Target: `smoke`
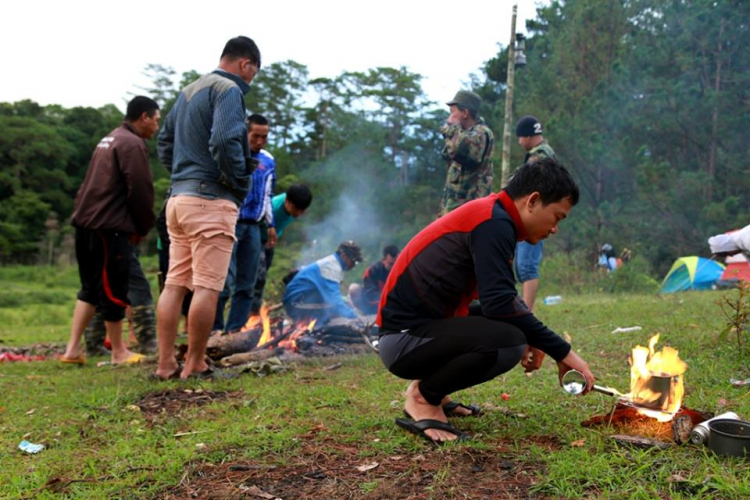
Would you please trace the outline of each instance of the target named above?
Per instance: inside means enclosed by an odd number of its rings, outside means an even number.
[[[386,174],[391,173],[395,176],[395,169],[383,161],[382,155],[356,144],[338,152],[329,159],[313,166],[304,174],[314,192],[312,221],[307,221],[303,229],[306,242],[296,264],[300,267],[335,252],[340,243],[347,240],[353,240],[361,246],[366,266],[379,259],[382,247],[391,243],[389,239],[393,229],[385,225],[388,197],[382,194],[388,191]],[[314,220],[316,213],[320,218]]]

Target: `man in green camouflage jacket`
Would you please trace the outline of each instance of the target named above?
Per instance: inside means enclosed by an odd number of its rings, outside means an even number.
[[[441,155],[449,162],[446,182],[440,208],[440,216],[444,215],[469,201],[489,195],[492,187],[493,173],[492,157],[494,146],[494,138],[492,132],[479,115],[482,99],[472,91],[460,90],[452,100],[446,104],[450,107],[450,114],[446,123],[440,130],[446,141]]]

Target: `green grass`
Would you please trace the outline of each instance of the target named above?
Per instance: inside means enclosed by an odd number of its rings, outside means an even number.
[[[244,376],[234,380],[189,385],[153,383],[146,378],[153,366],[119,368],[62,366],[53,361],[0,364],[0,498],[159,498],[180,482],[189,464],[247,460],[278,465],[295,461],[311,441],[332,456],[344,454],[355,464],[395,455],[410,457],[443,453],[395,427],[393,419],[399,416],[405,382],[388,374],[374,354],[340,359],[344,367],[331,372],[322,369],[335,361],[323,359],[300,365],[293,371],[264,378]],[[456,424],[479,437],[459,447],[482,450],[509,448],[513,459],[532,465],[535,472],[533,494],[550,498],[747,498],[750,494],[750,463],[714,456],[707,448],[683,446],[664,451],[640,450],[618,446],[610,438],[611,428],[581,428],[580,421],[610,411],[612,400],[596,393],[580,398],[565,396],[557,385],[555,366],[547,359],[541,371],[528,378],[518,369],[457,395],[461,401],[492,404],[529,417],[522,419],[491,410],[481,417],[462,420]],[[538,316],[560,333],[568,332],[575,348],[589,362],[600,383],[626,390],[629,378],[628,353],[636,343],[645,344],[653,333],[661,333],[660,346],[673,345],[687,362],[685,405],[694,409],[717,412],[730,409],[750,419],[748,389],[734,389],[729,382],[730,377],[748,377],[748,357],[741,358],[735,343],[717,341],[723,322],[715,302],[722,292],[687,293],[662,297],[654,295],[569,294],[558,289],[542,290],[541,295],[561,292],[565,302],[555,306],[538,305]],[[0,346],[66,341],[77,282],[76,269],[36,268],[0,268]],[[149,392],[175,386],[243,392],[238,397],[191,408],[179,417],[160,419],[153,425],[132,405]],[[425,489],[434,498],[449,498],[443,486],[454,471],[447,464]],[[362,475],[354,490],[360,499],[381,487],[378,477]],[[39,455],[26,455],[16,448],[21,439],[48,445]],[[44,485],[54,478],[71,482],[59,493]],[[616,326],[643,326],[642,331],[619,334],[610,333]],[[499,397],[503,391],[511,395],[506,402]],[[173,436],[180,432],[196,432],[183,437]],[[570,446],[584,438],[583,447]],[[677,474],[686,480],[672,481]]]

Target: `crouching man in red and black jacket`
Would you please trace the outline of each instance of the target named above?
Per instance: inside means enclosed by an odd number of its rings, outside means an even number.
[[[480,384],[508,371],[520,362],[527,372],[538,369],[546,352],[558,363],[560,376],[571,369],[581,371],[587,379],[587,393],[594,384],[594,377],[584,360],[573,351],[568,343],[539,321],[517,295],[513,270],[514,251],[518,241],[536,243],[557,232],[557,226],[579,200],[578,187],[566,169],[554,159],[545,159],[521,167],[503,191],[468,203],[432,223],[415,236],[402,251],[391,272],[381,296],[377,322],[381,329],[379,350],[382,361],[393,374],[413,381],[408,387],[405,411],[413,420],[397,419],[398,425],[434,441],[447,441],[462,437],[462,433],[447,423],[447,415],[478,413],[478,408],[450,402],[449,394]],[[468,307],[475,298],[481,305]]]

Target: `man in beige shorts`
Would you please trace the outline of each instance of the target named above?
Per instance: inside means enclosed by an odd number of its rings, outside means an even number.
[[[171,172],[170,198],[167,205],[167,226],[171,242],[169,270],[157,309],[157,330],[159,350],[159,362],[155,376],[161,379],[197,377],[212,377],[214,373],[205,361],[206,346],[214,319],[219,292],[223,289],[234,242],[238,208],[247,193],[254,164],[249,149],[245,119],[244,97],[261,64],[260,53],[255,43],[247,37],[239,36],[228,41],[223,51],[218,68],[189,85],[182,90],[159,135],[158,151],[161,161]],[[175,343],[182,301],[189,289],[194,292],[188,315],[188,348],[184,366],[179,366],[175,357]]]

